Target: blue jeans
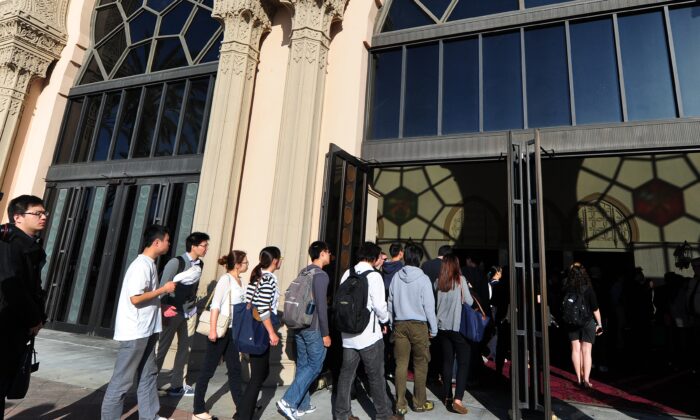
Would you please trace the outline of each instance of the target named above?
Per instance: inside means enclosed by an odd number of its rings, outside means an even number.
[[[310,397],[309,388],[313,382],[321,372],[326,353],[326,349],[323,344],[323,340],[320,331],[307,330],[296,331],[295,338],[297,356],[296,363],[296,372],[293,382],[283,396],[283,400],[293,408],[304,411],[310,409]]]

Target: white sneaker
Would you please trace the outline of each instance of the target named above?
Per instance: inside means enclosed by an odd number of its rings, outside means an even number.
[[[297,417],[302,417],[303,415],[312,413],[316,411],[317,407],[313,405],[310,405],[308,409],[304,410],[297,410],[296,413]]]
[[[175,419],[163,417],[159,416],[158,418],[157,416],[157,420],[173,420]]]
[[[298,418],[296,412],[285,400],[281,399],[276,403],[279,411],[287,418],[291,420],[295,420]]]

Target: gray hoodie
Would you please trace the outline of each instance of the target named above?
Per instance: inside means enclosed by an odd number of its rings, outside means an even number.
[[[438,330],[435,309],[435,301],[432,286],[430,280],[420,268],[412,266],[405,266],[394,275],[389,289],[388,308],[390,318],[390,322],[414,320],[419,321],[427,321],[431,335],[435,336]]]

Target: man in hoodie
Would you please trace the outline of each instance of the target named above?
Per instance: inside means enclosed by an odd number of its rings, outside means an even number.
[[[438,333],[433,290],[430,280],[419,267],[423,254],[423,250],[416,245],[410,244],[405,248],[404,255],[405,266],[394,276],[389,289],[388,310],[394,336],[394,352],[396,363],[395,383],[397,396],[397,411],[398,415],[405,415],[408,411],[405,395],[409,357],[413,352],[414,384],[414,411],[418,412],[431,411],[434,407],[434,403],[427,400],[426,389],[427,374],[430,357],[430,339]]]
[[[393,277],[404,265],[403,261],[404,255],[404,251],[401,243],[395,242],[390,245],[389,252],[391,258],[389,261],[385,261],[382,267],[385,290],[388,297],[388,291]]]

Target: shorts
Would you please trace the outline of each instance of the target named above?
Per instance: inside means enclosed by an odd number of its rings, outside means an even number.
[[[576,328],[570,328],[567,332],[570,341],[575,341],[577,340],[593,344],[595,340],[596,334],[596,323],[592,318],[587,324],[582,327]]]

